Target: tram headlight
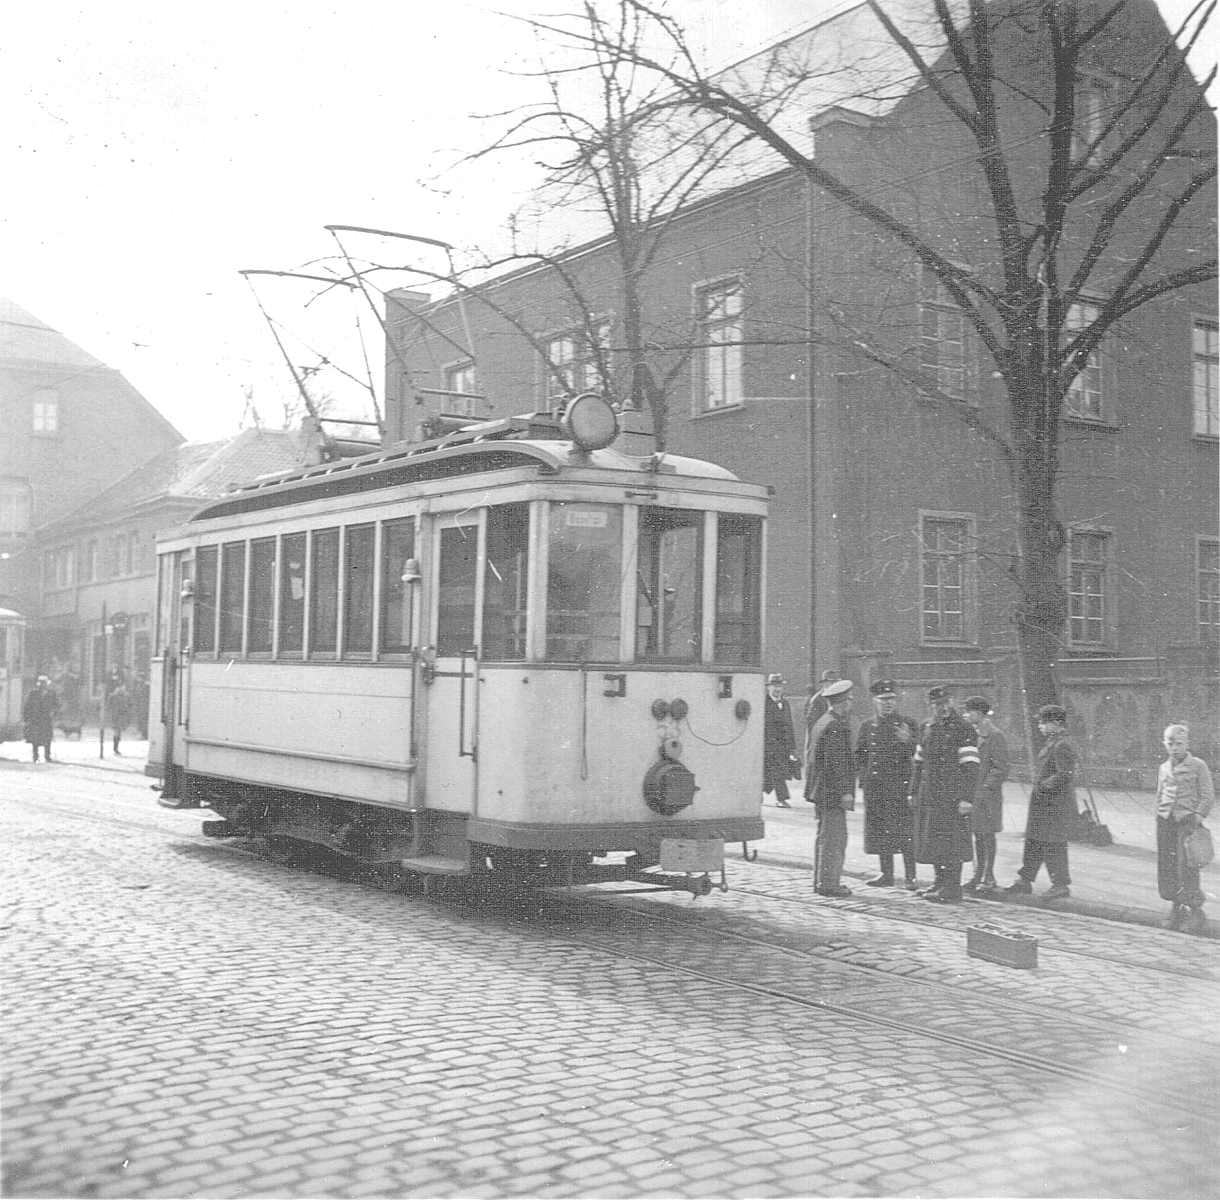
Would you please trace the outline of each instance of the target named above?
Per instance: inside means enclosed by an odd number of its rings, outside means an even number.
[[[585,452],[605,448],[615,441],[619,431],[618,416],[614,409],[605,398],[595,393],[582,393],[571,400],[565,409],[561,419],[564,430],[576,445]]]
[[[689,705],[684,699],[676,698],[669,703],[669,711],[672,718],[676,721],[681,721],[687,717],[689,710]]]
[[[668,701],[658,698],[653,701],[651,707],[651,713],[654,719],[658,721],[663,721],[670,715],[670,706]]]
[[[750,702],[744,698],[737,701],[735,708],[735,714],[738,720],[745,721],[749,719],[752,709]]]

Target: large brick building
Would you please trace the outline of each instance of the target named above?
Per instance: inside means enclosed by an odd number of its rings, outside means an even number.
[[[773,159],[770,167],[703,197],[670,220],[641,291],[655,377],[666,378],[665,444],[675,452],[714,459],[748,479],[773,484],[768,563],[768,666],[799,686],[829,665],[858,680],[894,675],[917,707],[916,688],[935,680],[995,693],[1015,734],[1022,690],[1012,619],[1015,596],[1006,570],[1016,547],[1016,496],[1000,442],[1008,435],[1006,401],[992,361],[937,281],[910,251]],[[1157,757],[1160,729],[1169,718],[1194,722],[1200,747],[1214,759],[1220,631],[1220,534],[1217,515],[1217,314],[1214,284],[1176,290],[1122,317],[1087,361],[1067,399],[1061,434],[1060,513],[1070,532],[1060,567],[1071,607],[1057,673],[1101,781],[1103,768],[1143,769]],[[555,405],[563,387],[597,386],[598,347],[622,370],[622,302],[612,242],[595,240],[564,256],[564,270],[586,301],[579,310],[552,268],[527,268],[483,284],[480,293],[426,303],[413,293],[391,294],[388,316],[393,340],[387,359],[387,420],[391,439],[411,438],[422,418],[443,410],[486,416]],[[996,257],[973,149],[923,86],[830,97],[824,86],[787,125],[800,128],[815,159],[852,184],[880,196],[956,263],[988,264]],[[1098,45],[1095,76],[1079,87],[1081,125],[1105,120],[1107,97],[1143,70],[1139,57],[1168,36],[1153,3],[1133,0]],[[1027,38],[1001,44],[1016,84],[1005,96],[1007,144],[1018,190],[1037,188],[1046,117],[1037,102],[1037,63],[1023,61]],[[1215,257],[1214,178],[1164,243],[1163,255]],[[866,12],[856,8],[803,36],[810,45],[886,65],[864,45]],[[1179,170],[1216,156],[1215,117],[1207,110],[1190,123]],[[1125,180],[1099,181],[1093,223]],[[1188,104],[1197,87],[1187,74],[1179,83],[1174,103]],[[1083,298],[1071,318],[1089,317]]]

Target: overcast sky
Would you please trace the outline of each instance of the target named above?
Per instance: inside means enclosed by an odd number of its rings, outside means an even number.
[[[337,251],[323,225],[336,223],[397,229],[464,244],[483,240],[503,220],[512,188],[527,179],[501,163],[493,182],[444,168],[486,138],[486,128],[470,116],[526,100],[531,85],[502,73],[537,65],[538,41],[513,15],[547,11],[535,0],[430,0],[424,2],[223,0],[194,10],[156,0],[114,0],[88,5],[42,0],[8,8],[0,54],[0,179],[0,292],[130,379],[191,441],[223,437],[238,430],[249,389],[268,424],[277,424],[292,381],[248,286],[238,274],[242,268],[297,269]],[[825,0],[673,0],[713,62],[724,63],[846,6]],[[343,295],[306,304],[313,292],[300,281],[257,279],[257,296],[282,326],[296,363],[342,348],[346,370],[364,375],[359,346],[350,335],[359,306]],[[332,374],[330,385],[354,416],[356,390]],[[1170,21],[1190,8],[1189,0],[1162,0]],[[371,338],[369,352],[380,398],[380,347]]]

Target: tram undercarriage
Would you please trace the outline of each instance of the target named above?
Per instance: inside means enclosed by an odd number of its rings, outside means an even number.
[[[761,820],[714,822],[716,838],[705,836],[710,830],[690,826],[564,827],[562,834],[476,822],[462,814],[433,810],[409,811],[189,774],[182,778],[182,806],[210,808],[219,819],[203,821],[203,835],[214,838],[261,837],[276,860],[290,862],[320,849],[367,866],[376,879],[395,890],[407,890],[414,879],[427,892],[436,879],[451,878],[506,882],[532,888],[634,882],[646,890],[679,890],[697,897],[728,889],[724,869],[724,841],[747,841],[762,836]],[[480,840],[480,833],[496,840]]]

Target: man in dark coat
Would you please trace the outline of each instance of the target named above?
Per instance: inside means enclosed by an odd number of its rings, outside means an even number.
[[[770,674],[767,679],[767,697],[764,710],[764,758],[763,793],[775,792],[778,807],[790,808],[787,782],[798,769],[791,707],[784,695],[785,680],[778,674]]]
[[[862,787],[864,806],[864,849],[866,854],[879,856],[880,875],[867,881],[867,886],[892,886],[894,882],[894,855],[899,852],[903,856],[906,888],[913,890],[918,887],[913,842],[913,816],[908,802],[917,731],[914,721],[898,713],[897,686],[892,680],[878,680],[869,687],[876,714],[861,725],[856,744],[856,765]]]
[[[1009,895],[1031,894],[1040,867],[1045,863],[1052,886],[1043,895],[1044,900],[1070,897],[1070,877],[1067,842],[1078,815],[1074,783],[1078,760],[1077,752],[1066,735],[1066,710],[1058,705],[1045,705],[1038,711],[1038,729],[1046,740],[1037,757],[1034,783],[1029,802],[1023,863],[1016,880],[1004,891]]]
[[[43,750],[46,763],[52,761],[50,750],[53,738],[55,718],[59,710],[59,700],[46,675],[39,675],[34,687],[25,698],[22,713],[26,740],[32,747],[33,762],[39,762],[39,750]]]
[[[924,898],[937,903],[957,903],[962,899],[961,865],[974,859],[970,818],[980,762],[975,731],[954,708],[948,687],[935,686],[926,695],[934,716],[923,724],[913,761],[912,798],[914,809],[914,844],[916,861],[933,865],[936,877],[931,888],[921,894]]]
[[[814,888],[819,895],[835,897],[849,896],[852,892],[840,882],[847,844],[846,812],[854,809],[855,767],[848,713],[851,709],[851,680],[828,684],[821,692],[830,707],[809,729],[805,749],[806,799],[815,805],[818,828],[815,845],[814,866]]]

